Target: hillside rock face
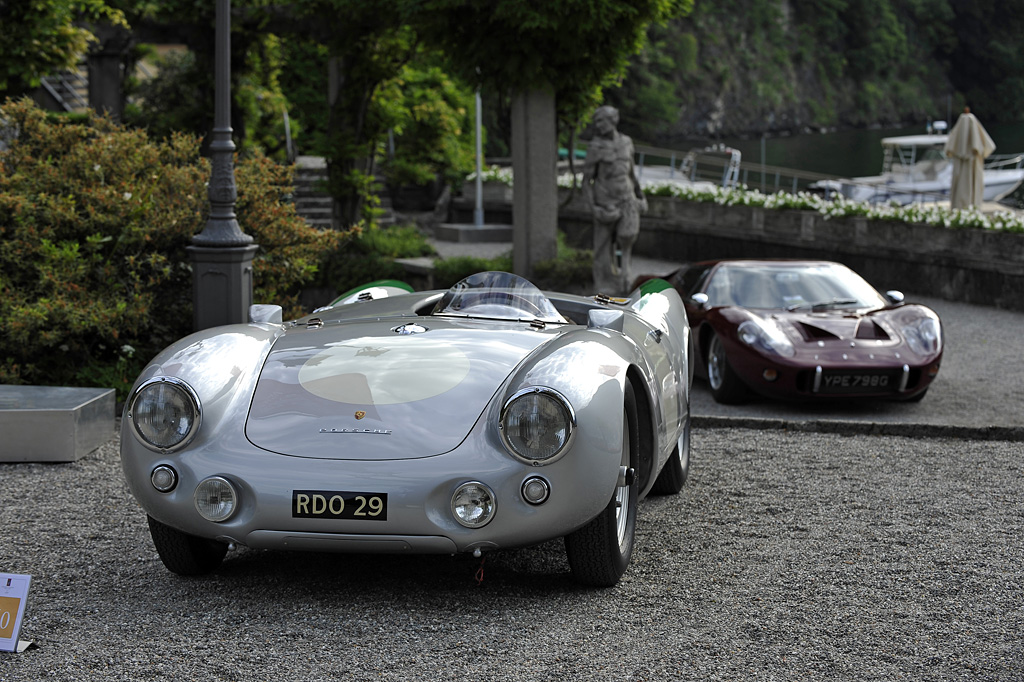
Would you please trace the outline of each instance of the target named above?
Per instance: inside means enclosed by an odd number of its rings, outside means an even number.
[[[649,48],[633,62],[620,95],[611,94],[628,122],[635,115],[644,122],[628,133],[655,144],[687,139],[796,133],[854,127],[920,124],[945,115],[950,97],[957,108],[961,105],[947,72],[951,65],[934,43],[957,39],[947,25],[936,23],[946,15],[916,16],[916,4],[893,0],[822,3],[809,0],[696,0],[692,14],[651,31]]]

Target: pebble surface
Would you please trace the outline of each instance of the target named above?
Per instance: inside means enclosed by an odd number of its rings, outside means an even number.
[[[1024,382],[1019,350],[1024,315],[924,298],[943,318],[948,350],[939,378],[921,403],[792,406],[762,401],[727,409],[715,404],[700,381],[693,393],[694,430],[690,479],[679,495],[649,498],[641,503],[633,562],[617,587],[585,590],[571,581],[561,541],[473,557],[324,555],[238,550],[211,576],[188,579],[169,573],[156,556],[143,513],[123,483],[116,436],[89,456],[67,464],[0,463],[0,572],[31,574],[32,586],[21,636],[36,647],[19,654],[0,652],[0,682],[124,680],[291,681],[336,680],[915,680],[1018,681],[1024,679],[1024,429]]]
[[[648,498],[641,503],[636,548],[630,568],[616,588],[583,589],[571,581],[561,542],[488,554],[482,561],[466,556],[355,556],[237,550],[209,577],[186,579],[167,572],[152,547],[143,513],[128,492],[121,475],[116,438],[73,464],[0,464],[0,570],[34,577],[22,636],[38,646],[20,654],[0,653],[0,681],[95,680],[664,680],[1017,680],[1024,679],[1024,499],[1021,493],[1024,442],[798,432],[783,429],[699,428],[694,430],[691,478],[680,495]]]

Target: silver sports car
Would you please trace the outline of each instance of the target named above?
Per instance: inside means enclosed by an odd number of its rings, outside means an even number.
[[[650,492],[668,494],[680,491],[689,470],[691,340],[683,303],[669,283],[653,279],[624,299],[543,293],[527,280],[507,273],[485,272],[466,278],[447,291],[409,292],[396,286],[370,286],[306,317],[284,323],[278,306],[253,306],[250,323],[214,328],[185,337],[159,354],[139,376],[124,409],[121,457],[129,488],[147,513],[153,542],[166,568],[181,575],[214,571],[231,547],[362,553],[473,553],[534,544],[562,536],[574,578],[593,586],[615,585],[631,558],[638,501]]]

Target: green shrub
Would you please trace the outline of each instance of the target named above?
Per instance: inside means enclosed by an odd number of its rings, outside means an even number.
[[[192,331],[192,275],[186,248],[205,224],[209,162],[199,156],[199,139],[178,133],[156,143],[139,130],[129,130],[93,115],[84,123],[54,119],[25,100],[0,106],[0,383],[27,383],[49,385],[95,385],[99,380],[129,382],[156,351]],[[295,215],[290,196],[290,171],[258,156],[236,162],[238,224],[261,246],[254,261],[254,301],[282,303],[287,314],[298,314],[298,290],[315,275],[321,255],[341,249],[347,234],[315,231]],[[117,384],[120,398],[128,386]]]
[[[393,261],[397,258],[412,258],[432,255],[435,251],[415,225],[403,225],[383,226],[369,225],[358,229],[344,245],[324,257],[325,263],[317,282],[319,286],[340,293],[365,283],[381,279],[405,279],[406,273],[402,267]]]

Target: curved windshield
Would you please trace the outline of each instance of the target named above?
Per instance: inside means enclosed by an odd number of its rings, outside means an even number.
[[[490,271],[471,275],[452,286],[435,306],[430,314],[509,320],[538,320],[550,323],[567,323],[548,298],[534,285],[524,278],[505,272]]]
[[[877,308],[886,306],[887,302],[873,287],[850,269],[837,263],[767,264],[733,266],[726,264],[716,270],[706,291],[711,306],[736,306],[755,308],[821,311],[842,308]]]

